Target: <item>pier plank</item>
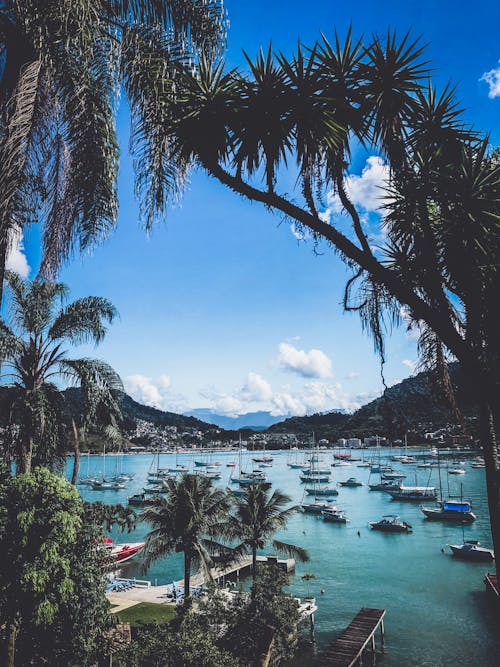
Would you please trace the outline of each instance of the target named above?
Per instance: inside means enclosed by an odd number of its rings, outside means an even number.
[[[358,613],[350,624],[341,634],[333,644],[324,652],[320,658],[320,665],[326,667],[352,667],[360,657],[370,641],[374,642],[374,635],[377,629],[381,624],[386,613],[385,609],[362,608]]]

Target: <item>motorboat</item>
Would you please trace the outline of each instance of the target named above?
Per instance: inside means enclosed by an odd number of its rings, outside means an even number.
[[[483,547],[481,547],[479,542],[475,540],[469,540],[460,545],[447,545],[450,549],[454,557],[466,560],[478,562],[489,562],[495,559],[494,550]]]
[[[384,515],[380,521],[376,522],[369,522],[369,524],[373,530],[376,530],[384,532],[400,533],[407,532],[405,533],[412,532],[412,526],[405,521],[401,521],[399,516],[395,515]]]
[[[439,503],[439,508],[428,508],[421,506],[420,509],[428,519],[433,520],[464,523],[472,523],[477,518],[472,511],[471,504],[470,502],[461,500],[460,501],[450,500]]]
[[[465,472],[467,471],[463,468],[451,468],[448,470],[448,474],[459,475],[467,473]]]
[[[272,456],[266,455],[265,456],[259,457],[253,457],[253,459],[252,460],[257,463],[270,463],[274,460]]]
[[[356,479],[357,478],[352,477],[344,481],[340,481],[339,484],[344,487],[358,487],[363,485],[364,484]]]
[[[406,501],[437,500],[437,489],[433,487],[405,486],[401,485],[398,489],[389,492],[393,500]]]
[[[145,493],[135,493],[127,498],[128,504],[132,506],[143,506],[148,505],[154,502],[153,498],[148,498]]]
[[[116,544],[109,538],[104,538],[103,543],[103,547],[105,550],[107,555],[116,563],[123,563],[135,557],[144,547],[146,543],[136,543]]]
[[[344,511],[336,508],[337,507],[333,507],[323,510],[321,513],[325,522],[345,524],[349,521],[346,516]]]

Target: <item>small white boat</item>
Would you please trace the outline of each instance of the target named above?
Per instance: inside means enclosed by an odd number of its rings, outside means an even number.
[[[466,472],[466,470],[462,468],[451,468],[448,470],[448,474],[458,475],[465,474]]]
[[[493,550],[479,546],[479,542],[474,540],[464,541],[463,545],[447,545],[450,549],[453,556],[461,559],[479,562],[489,562],[495,559]]]
[[[349,521],[346,516],[344,511],[336,508],[337,507],[333,507],[323,510],[321,513],[325,522],[345,524]]]
[[[412,532],[412,526],[408,523],[404,521],[401,521],[399,516],[395,515],[385,515],[380,521],[376,522],[369,522],[370,527],[374,530],[385,532],[397,533]]]
[[[96,480],[91,485],[93,490],[98,491],[116,490],[120,490],[125,488],[125,484],[122,482],[116,482],[104,480],[100,481]]]

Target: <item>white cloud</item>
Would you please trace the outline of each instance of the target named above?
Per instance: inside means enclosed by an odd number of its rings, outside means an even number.
[[[346,378],[347,379],[355,379],[359,377],[360,377],[361,374],[358,372],[353,372],[355,371],[347,373]]]
[[[410,369],[412,373],[414,372],[417,366],[417,362],[412,360],[406,359],[405,359],[401,362]]]
[[[306,228],[302,228],[299,224],[294,222],[290,226],[290,230],[293,236],[299,241],[304,241],[308,240],[311,236],[310,231]]]
[[[366,159],[366,164],[362,171],[361,175],[350,174],[346,178],[346,187],[347,193],[353,204],[362,208],[368,212],[372,212],[378,210],[383,203],[385,194],[383,188],[385,188],[389,179],[389,167],[384,163],[383,159],[377,156],[371,156]]]
[[[266,401],[270,399],[273,394],[271,386],[264,378],[258,374],[253,372],[249,372],[245,383],[240,391],[241,397],[248,401]]]
[[[488,98],[493,99],[500,96],[500,60],[499,62],[499,66],[490,70],[490,71],[484,73],[480,79],[480,81],[485,81],[489,87]]]
[[[141,374],[134,374],[124,378],[124,384],[126,392],[136,400],[141,403],[158,409],[176,412],[184,412],[188,407],[186,398],[180,394],[175,393],[171,391],[171,378],[166,374],[162,374],[154,378]]]
[[[22,231],[18,230],[10,233],[9,247],[6,260],[6,269],[10,270],[25,278],[29,276],[30,268],[27,259],[24,253],[23,238]]]
[[[316,349],[312,349],[308,351],[298,349],[289,343],[283,342],[279,344],[278,364],[282,368],[307,378],[324,378],[331,377],[332,373],[332,363],[328,356],[320,350]]]
[[[314,381],[308,382],[297,388],[286,386],[281,387],[279,391],[274,391],[269,382],[256,373],[249,373],[247,379],[241,388],[231,393],[218,392],[214,387],[207,388],[200,392],[201,396],[209,401],[211,409],[216,412],[228,416],[235,416],[258,410],[265,410],[276,416],[302,415],[328,411],[338,408],[349,410],[356,409],[360,405],[357,399],[352,399],[338,382],[334,384],[320,381]]]
[[[369,156],[360,175],[350,174],[345,177],[345,188],[350,201],[362,212],[360,216],[362,224],[366,226],[369,221],[367,214],[379,211],[386,200],[385,189],[389,179],[389,168],[379,156]],[[328,208],[319,215],[324,222],[329,222],[332,214],[342,214],[343,208],[339,195],[332,191],[327,194]]]

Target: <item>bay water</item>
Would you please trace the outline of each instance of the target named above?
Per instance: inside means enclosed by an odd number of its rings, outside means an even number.
[[[297,563],[295,572],[290,579],[290,591],[301,598],[307,594],[307,586],[299,577],[305,572],[313,573],[318,577],[309,584],[317,603],[315,634],[317,650],[325,649],[350,622],[361,607],[386,608],[385,629],[385,653],[382,664],[388,667],[498,667],[500,663],[500,621],[497,610],[485,594],[483,579],[486,571],[495,569],[493,565],[460,561],[451,556],[447,544],[462,544],[462,526],[425,520],[418,503],[393,501],[388,494],[368,490],[367,481],[378,481],[378,476],[353,462],[351,467],[332,467],[329,487],[354,475],[364,486],[354,488],[338,487],[339,494],[332,502],[345,511],[350,521],[345,525],[324,522],[321,517],[300,513],[291,519],[285,531],[276,535],[278,539],[306,547],[311,559],[306,564]],[[483,546],[491,546],[484,471],[465,463],[466,475],[448,475],[445,467],[441,466],[443,496],[463,494],[463,498],[471,500],[477,519],[472,525],[463,527],[465,538],[479,540]],[[128,495],[141,491],[146,484],[148,471],[157,465],[151,454],[106,456],[106,471],[109,476],[116,470],[135,473],[134,479],[120,491],[95,491],[83,486],[79,488],[84,500],[126,504]],[[292,505],[310,501],[299,478],[300,470],[288,468],[289,451],[272,452],[274,459],[272,467],[263,469],[274,487],[290,495]],[[183,578],[182,554],[175,554],[153,564],[145,575],[139,558],[123,565],[121,576],[145,578],[157,584],[165,584]],[[390,534],[373,531],[367,522],[378,521],[384,514],[396,514],[413,526],[413,532],[408,534]],[[407,475],[403,483],[439,486],[438,468],[425,469],[393,463],[396,469]],[[238,469],[225,466],[229,462],[237,462],[238,454],[223,452],[209,455],[211,462],[219,462],[223,479],[213,482],[224,487],[239,488],[229,482],[230,474]],[[201,460],[199,454],[161,454],[159,466],[165,468],[181,464],[193,469],[194,459]],[[101,456],[82,456],[81,476],[102,474],[103,460]],[[149,529],[140,523],[131,534],[114,531],[112,535],[117,542],[141,541]],[[256,453],[242,452],[242,469],[248,471],[258,466],[252,460]],[[320,453],[319,467],[329,467],[333,459],[331,451]],[[293,452],[302,461],[304,453]],[[69,459],[68,472],[74,463]],[[273,553],[271,547],[262,553]]]

